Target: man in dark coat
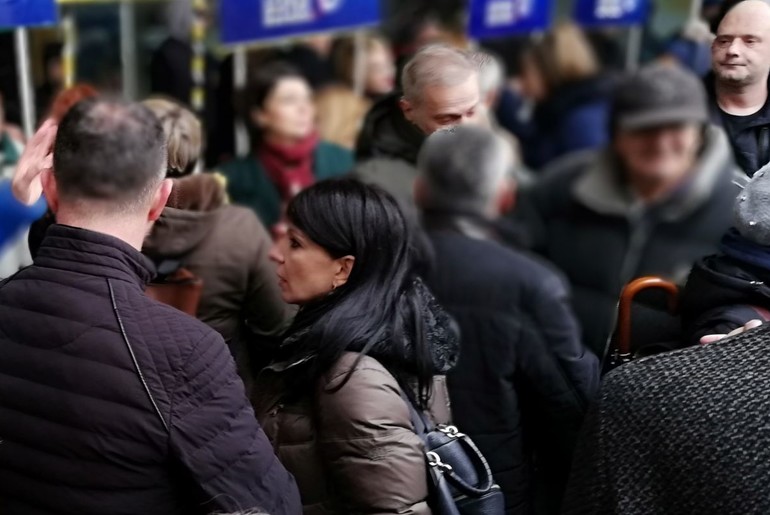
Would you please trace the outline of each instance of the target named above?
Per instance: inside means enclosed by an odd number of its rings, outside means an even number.
[[[599,373],[598,359],[580,344],[578,324],[570,308],[567,290],[562,279],[536,259],[500,244],[493,229],[493,220],[512,203],[513,187],[512,179],[513,155],[507,142],[487,129],[469,126],[438,132],[428,138],[420,156],[416,196],[435,258],[427,279],[438,300],[458,321],[463,339],[460,361],[447,378],[455,422],[474,439],[489,462],[494,475],[505,493],[507,514],[533,513],[536,503],[550,505],[549,513],[557,508],[568,474],[572,450],[587,404],[598,387]]]
[[[575,295],[573,305],[583,330],[583,340],[598,356],[603,356],[614,324],[614,315],[621,290],[630,280],[647,275],[658,275],[682,283],[696,260],[715,251],[722,236],[730,226],[733,203],[747,177],[735,167],[727,138],[721,130],[707,124],[706,96],[701,82],[688,72],[671,67],[651,66],[629,77],[620,84],[611,109],[612,143],[606,150],[576,157],[547,172],[539,183],[523,197],[520,212],[530,234],[532,247],[559,267],[571,281]]]
[[[143,106],[90,99],[77,104],[60,123],[53,153],[53,171],[42,170],[43,191],[59,225],[50,226],[33,265],[0,284],[0,509],[4,515],[57,514],[188,514],[256,508],[275,514],[300,514],[301,509],[295,481],[279,462],[255,418],[223,338],[201,322],[145,297],[143,289],[154,273],[153,265],[139,252],[144,237],[161,212],[172,187],[170,181],[164,181],[166,162],[163,131],[153,114]]]
[[[767,486],[770,479],[770,437],[767,430],[770,405],[768,374],[770,355],[767,350],[770,327],[766,325],[736,337],[634,362],[616,369],[605,380],[599,400],[587,416],[562,513],[566,515],[677,515],[684,514],[757,515],[770,513],[770,497]]]
[[[711,118],[713,123],[723,126],[728,134],[738,164],[749,177],[770,162],[770,104],[768,92],[768,82],[770,75],[770,2],[763,0],[745,0],[732,3],[719,25],[712,47],[712,57],[713,75],[706,80],[709,93]]]
[[[394,196],[403,206],[411,206],[414,180],[417,175],[416,164],[417,156],[426,137],[441,128],[478,121],[482,115],[478,67],[471,54],[443,45],[433,45],[420,50],[405,67],[402,78],[403,93],[398,92],[384,98],[372,107],[366,117],[356,145],[356,158],[358,162],[354,174],[359,180],[379,185]]]

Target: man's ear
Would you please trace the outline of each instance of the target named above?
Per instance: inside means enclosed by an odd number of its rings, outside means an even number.
[[[54,173],[52,169],[46,169],[41,172],[40,178],[44,195],[50,210],[55,214],[58,212],[59,206],[59,197],[57,185]]]
[[[173,181],[170,179],[164,179],[156,190],[155,194],[154,194],[148,218],[149,223],[157,220],[165,207],[173,188]]]
[[[337,260],[339,266],[333,280],[333,288],[337,288],[346,284],[352,272],[355,261],[355,257],[351,256],[345,256]]]
[[[399,101],[399,105],[406,119],[411,122],[413,121],[413,114],[414,108],[413,104],[409,101],[402,97]]]

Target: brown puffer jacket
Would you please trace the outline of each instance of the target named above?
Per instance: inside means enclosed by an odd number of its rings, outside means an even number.
[[[305,515],[330,514],[385,514],[430,515],[431,511],[427,504],[428,486],[423,443],[413,431],[408,408],[401,396],[401,390],[395,378],[374,358],[363,356],[346,384],[336,391],[360,356],[356,353],[346,353],[318,382],[313,392],[297,395],[294,401],[286,401],[287,393],[303,375],[312,358],[303,359],[290,363],[275,364],[262,372],[254,389],[260,394],[254,401],[257,417],[271,441],[282,464],[294,475],[300,490]],[[450,409],[443,376],[437,376],[430,414],[435,423],[449,423]]]

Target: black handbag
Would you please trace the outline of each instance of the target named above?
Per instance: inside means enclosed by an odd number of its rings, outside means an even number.
[[[488,463],[477,447],[468,436],[460,432],[454,425],[440,425],[435,427],[420,410],[416,409],[407,397],[403,397],[410,410],[410,415],[415,432],[424,442],[426,449],[426,461],[432,486],[428,503],[435,515],[502,515],[504,511],[504,501],[501,489],[495,483]]]

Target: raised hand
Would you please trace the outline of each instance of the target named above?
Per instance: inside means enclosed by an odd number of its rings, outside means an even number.
[[[42,194],[41,172],[53,169],[53,147],[56,137],[58,127],[55,121],[48,119],[39,129],[28,142],[17,164],[12,183],[12,190],[15,198],[25,205],[33,205],[39,200]]]

